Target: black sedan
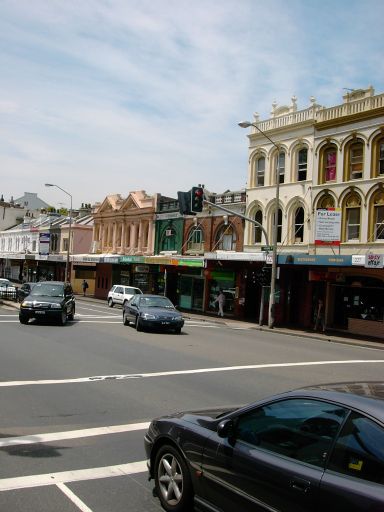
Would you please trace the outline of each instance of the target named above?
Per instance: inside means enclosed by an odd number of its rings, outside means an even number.
[[[250,511],[291,512],[341,511],[356,512],[378,512],[384,510],[384,382],[366,382],[323,385],[284,393],[235,410],[225,411],[203,411],[199,413],[179,413],[153,420],[145,437],[145,442],[150,478],[155,479],[155,492],[165,510],[169,512],[192,510],[216,512]]]
[[[172,330],[179,334],[184,324],[183,318],[181,314],[167,297],[147,294],[142,294],[133,296],[123,307],[123,322],[125,326],[132,322],[135,326],[138,332],[146,329],[155,329]]]
[[[65,325],[68,319],[73,321],[75,312],[75,300],[72,288],[69,283],[53,281],[42,282],[34,283],[28,296],[24,298],[20,305],[19,316],[19,322],[26,325],[31,318],[43,320],[51,320],[58,321],[61,325]]]

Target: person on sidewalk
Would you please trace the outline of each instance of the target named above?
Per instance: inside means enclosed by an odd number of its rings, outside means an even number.
[[[84,278],[82,285],[83,292],[83,296],[87,295],[86,294],[86,291],[89,286],[86,280]]]
[[[324,303],[322,299],[319,299],[316,307],[315,316],[315,322],[314,329],[316,332],[320,326],[321,330],[324,334],[325,330],[325,318]]]
[[[218,316],[223,317],[224,317],[224,313],[225,299],[226,301],[225,296],[222,289],[221,288],[215,300],[215,303],[218,303]]]

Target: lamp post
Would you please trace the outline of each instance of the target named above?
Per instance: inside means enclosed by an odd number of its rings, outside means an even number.
[[[248,128],[252,126],[261,133],[264,137],[268,139],[277,150],[276,165],[276,190],[275,197],[274,220],[273,227],[272,262],[271,277],[268,316],[268,327],[272,329],[275,323],[276,283],[277,273],[277,249],[278,227],[279,196],[279,187],[280,183],[279,168],[279,154],[280,148],[279,144],[275,142],[263,131],[258,127],[256,123],[252,123],[248,121],[244,121],[237,124],[242,128]]]
[[[63,192],[70,197],[70,202],[69,221],[68,238],[67,253],[66,257],[65,274],[65,281],[70,281],[69,274],[69,270],[70,248],[71,241],[72,227],[72,195],[68,192],[56,184],[46,183],[45,186],[48,187],[55,187],[59,189]]]

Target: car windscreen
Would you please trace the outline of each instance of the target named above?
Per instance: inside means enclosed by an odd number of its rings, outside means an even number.
[[[158,297],[142,297],[140,300],[140,307],[152,307],[167,308],[174,309],[174,307],[172,303],[166,297],[162,297],[160,296]]]
[[[33,287],[30,293],[31,296],[37,296],[58,297],[64,297],[64,286],[59,284],[40,283],[36,283]]]

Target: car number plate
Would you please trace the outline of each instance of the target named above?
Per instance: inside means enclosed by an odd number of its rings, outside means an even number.
[[[162,321],[162,323],[161,321],[162,325],[168,325],[171,323],[167,321]]]
[[[35,311],[35,314],[44,315],[45,313],[45,311]]]

